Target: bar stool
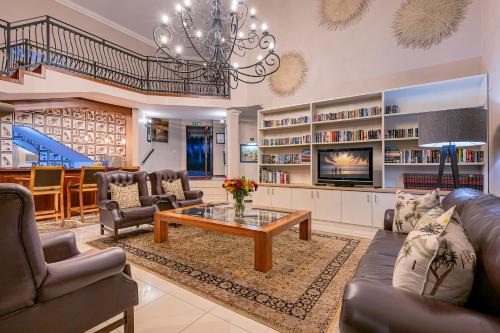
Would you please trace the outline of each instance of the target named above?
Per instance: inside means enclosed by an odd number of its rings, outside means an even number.
[[[50,195],[54,195],[54,209],[52,210],[39,211],[35,213],[36,220],[51,218],[55,218],[56,222],[60,218],[64,221],[64,179],[65,169],[61,166],[34,166],[31,168],[30,183],[29,188],[33,196]]]
[[[73,212],[80,213],[81,221],[84,222],[84,214],[98,212],[99,210],[97,203],[97,178],[95,177],[96,173],[106,171],[106,167],[82,167],[81,170],[80,176],[77,183],[71,180],[67,184],[67,211],[66,216],[71,218],[71,213]],[[95,204],[84,206],[84,194],[89,192],[94,192],[95,196]],[[78,193],[78,201],[79,205],[76,207],[72,207],[71,193]]]

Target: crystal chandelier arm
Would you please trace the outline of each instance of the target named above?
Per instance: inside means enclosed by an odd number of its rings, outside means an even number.
[[[185,10],[182,10],[181,13],[181,20],[183,28],[188,40],[195,51],[199,57],[203,59],[204,62],[208,62],[209,61],[205,58],[194,44],[186,28],[186,25],[183,24],[185,22],[184,19],[184,12],[188,12]],[[190,21],[192,22],[192,18],[189,13],[187,13],[188,16]]]

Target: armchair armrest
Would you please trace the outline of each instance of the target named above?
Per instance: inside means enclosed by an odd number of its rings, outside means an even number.
[[[474,332],[491,333],[500,331],[500,319],[464,308],[459,307],[394,288],[389,285],[361,279],[355,279],[349,283],[345,291],[340,320],[340,331],[344,333],[365,332],[408,332],[417,333],[438,332],[442,333],[465,332]]]
[[[142,206],[150,206],[158,204],[159,200],[160,202],[160,197],[157,195],[148,195],[146,196],[140,196],[140,199],[139,197]]]
[[[120,210],[118,202],[114,200],[103,200],[99,202],[100,209],[101,208],[106,209],[111,211],[114,210],[118,211],[119,212]]]
[[[122,273],[124,270],[126,262],[125,254],[123,250],[118,248],[110,248],[94,253],[73,258],[55,263],[48,264],[47,269],[48,273],[46,278],[38,291],[38,297],[39,301],[47,301],[65,295],[112,276]]]
[[[186,200],[188,200],[201,199],[203,196],[203,192],[199,190],[191,190],[189,191],[184,191],[184,193]]]
[[[40,238],[44,254],[45,260],[47,263],[51,263],[60,261],[81,254],[77,247],[74,233],[71,231],[65,230],[67,231],[62,231],[49,233],[40,235]]]
[[[385,211],[384,220],[384,230],[391,231],[393,231],[393,227],[394,213],[394,209],[389,209]]]

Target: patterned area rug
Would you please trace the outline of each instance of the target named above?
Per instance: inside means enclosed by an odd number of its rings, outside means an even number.
[[[327,332],[336,319],[340,309],[344,287],[353,275],[359,261],[365,251],[369,240],[327,233],[314,232],[311,241],[299,240],[298,230],[292,229],[273,239],[273,269],[267,273],[261,273],[253,270],[253,239],[218,233],[182,226],[177,228],[169,228],[169,241],[162,244],[154,244],[152,232],[143,230],[127,235],[116,242],[111,238],[105,238],[89,242],[93,246],[99,248],[118,246],[125,250],[130,261],[145,268],[162,277],[202,296],[282,332]]]
[[[58,231],[71,229],[83,227],[99,223],[99,219],[98,215],[90,215],[86,216],[84,222],[81,221],[80,217],[74,217],[68,218],[64,221],[60,221],[56,222],[55,220],[40,221],[36,223],[40,234],[48,233]]]

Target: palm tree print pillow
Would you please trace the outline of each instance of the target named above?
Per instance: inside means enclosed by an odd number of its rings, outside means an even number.
[[[405,290],[409,292],[437,299],[441,301],[457,305],[463,305],[467,300],[473,284],[476,262],[476,255],[460,219],[454,207],[436,218],[423,218],[426,222],[418,225],[419,229],[410,232],[399,253],[395,266],[393,278],[393,287]]]
[[[439,190],[437,189],[417,199],[410,194],[403,191],[397,191],[395,198],[395,212],[393,224],[393,231],[407,233],[415,229],[416,225],[424,215],[432,209],[440,206],[440,199]]]

